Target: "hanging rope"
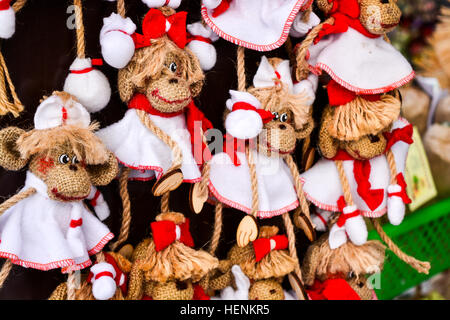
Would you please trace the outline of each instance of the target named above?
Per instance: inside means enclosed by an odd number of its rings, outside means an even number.
[[[161,198],[161,213],[166,213],[170,212],[169,199],[170,201],[170,192],[167,192],[163,194]]]
[[[380,223],[377,219],[371,219],[374,226],[381,239],[386,243],[388,247],[396,256],[416,270],[421,273],[428,274],[431,267],[429,262],[420,261],[415,258],[404,253],[384,231]]]
[[[13,10],[17,13],[18,12],[24,7],[27,2],[27,0],[17,0],[12,6]]]
[[[75,12],[76,31],[77,43],[77,57],[81,59],[85,58],[86,45],[85,38],[85,30],[84,26],[83,19],[82,0],[74,0]]]
[[[237,50],[237,66],[238,86],[238,90],[241,91],[245,91],[246,89],[246,83],[245,62],[245,51],[244,47],[239,46]]]
[[[75,300],[76,298],[77,279],[76,274],[75,272],[71,272],[68,274],[67,287],[67,300]]]
[[[125,17],[126,11],[125,5],[125,1],[123,0],[117,0],[117,13],[121,15],[123,17]]]

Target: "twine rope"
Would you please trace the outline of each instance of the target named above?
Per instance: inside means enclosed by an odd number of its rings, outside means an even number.
[[[119,236],[117,241],[111,245],[111,249],[114,251],[122,244],[128,239],[131,222],[131,206],[128,189],[128,180],[131,169],[127,167],[124,167],[119,179],[120,196],[122,200],[123,209],[122,214],[122,222],[120,231]]]
[[[27,0],[17,0],[12,6],[13,10],[17,13],[18,12],[24,7],[27,2]]]
[[[119,14],[123,17],[125,17],[126,11],[125,5],[125,1],[123,0],[117,0],[117,10],[118,14]]]
[[[237,66],[238,86],[238,91],[245,91],[246,87],[246,83],[245,62],[245,51],[244,47],[239,46],[237,50]]]
[[[76,273],[74,272],[70,272],[68,276],[67,283],[67,300],[75,300],[76,298]]]
[[[246,157],[248,163],[250,174],[251,185],[252,195],[252,204],[251,213],[256,219],[259,207],[258,181],[255,162],[252,150],[251,151],[248,145],[247,145],[245,149]]]
[[[288,212],[287,212],[282,215],[288,239],[288,246],[289,254],[291,257],[295,262],[295,267],[294,271],[295,273],[301,281],[303,281],[302,274],[298,258],[296,246],[296,239],[293,225]]]
[[[430,262],[420,261],[413,257],[408,255],[402,251],[384,231],[380,223],[377,219],[371,219],[374,226],[381,239],[386,243],[388,247],[396,256],[416,270],[421,273],[428,274],[431,267]]]
[[[302,212],[309,218],[310,218],[310,212],[308,203],[303,191],[303,185],[301,181],[300,174],[297,166],[291,155],[285,155],[285,160],[290,170],[291,174],[293,177],[297,194]]]
[[[7,259],[4,263],[0,272],[0,288],[2,288],[11,271],[13,267],[11,260]]]
[[[161,198],[161,213],[166,213],[170,212],[169,199],[170,201],[170,192],[167,192],[163,194]]]
[[[82,0],[74,0],[73,5],[74,3],[75,9],[76,33],[77,41],[77,57],[81,59],[85,58],[86,45],[85,38],[85,29],[83,21]]]

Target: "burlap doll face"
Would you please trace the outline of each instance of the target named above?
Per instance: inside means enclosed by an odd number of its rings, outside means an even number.
[[[119,92],[123,101],[128,102],[136,92],[145,94],[154,108],[163,113],[171,113],[179,111],[186,107],[192,100],[196,96],[200,93],[203,83],[204,75],[200,67],[199,61],[188,48],[180,49],[165,37],[153,41],[151,46],[137,49],[130,63],[123,69],[119,73]]]
[[[349,141],[342,141],[337,139],[330,134],[328,129],[331,121],[332,115],[331,107],[327,107],[324,111],[319,136],[319,147],[321,152],[324,157],[329,158],[335,157],[339,149],[345,150],[352,157],[359,160],[367,160],[383,154],[386,148],[387,141],[382,132],[372,135],[366,135],[357,140]],[[385,131],[389,129],[388,127]]]
[[[146,293],[148,295],[155,300],[192,300],[194,296],[194,290],[191,281],[170,281],[165,283],[159,283],[155,282],[151,284]]]
[[[359,0],[360,8],[360,20],[362,24],[366,29],[368,31],[373,34],[382,35],[391,31],[399,24],[401,16],[401,11],[397,5],[395,0]]]
[[[91,129],[82,129],[68,126],[45,130],[34,130],[26,132],[18,128],[11,127],[0,131],[1,140],[0,153],[0,165],[9,170],[20,170],[29,163],[29,170],[42,180],[47,185],[48,195],[51,199],[59,201],[80,201],[89,195],[92,185],[107,185],[117,175],[118,169],[117,162],[113,154],[106,150],[98,138],[92,133]]]

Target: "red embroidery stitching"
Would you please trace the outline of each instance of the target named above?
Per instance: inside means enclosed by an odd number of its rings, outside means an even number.
[[[54,160],[49,158],[48,160],[44,158],[40,158],[42,159],[39,159],[39,166],[38,171],[39,171],[44,174],[47,174],[48,170],[54,166]]]

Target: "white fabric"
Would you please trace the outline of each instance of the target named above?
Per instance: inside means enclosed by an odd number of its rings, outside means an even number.
[[[94,207],[95,212],[98,218],[102,221],[103,221],[108,218],[110,214],[110,210],[108,205],[104,199],[104,198],[101,192],[100,192],[98,197],[95,202],[97,203]],[[95,197],[97,190],[96,186],[91,186],[91,191],[87,199],[91,200]]]
[[[213,68],[216,63],[217,59],[217,53],[215,48],[212,44],[202,41],[197,40],[193,40],[186,46],[198,57],[202,70],[207,71]],[[195,36],[199,36],[210,39],[212,41],[217,41],[218,37],[208,26],[204,26],[201,22],[191,24],[187,25],[187,29],[190,34]]]
[[[202,7],[202,15],[208,25],[221,37],[238,45],[251,49],[261,51],[271,51],[281,46],[287,39],[292,24],[298,12],[307,1],[305,0],[233,0],[230,4],[229,9],[216,18],[212,17],[212,11],[205,6]],[[209,7],[214,7],[215,4]]]
[[[303,21],[303,13],[299,13],[296,17],[293,23],[291,28],[290,35],[297,38],[306,36],[306,35],[309,31],[320,23],[320,18],[313,12],[311,12],[310,15],[309,20],[306,22]]]
[[[318,44],[314,45],[309,48],[310,57],[308,62],[313,68],[325,71],[338,83],[349,90],[357,93],[366,94],[372,94],[388,92],[409,82],[413,78],[414,73],[410,64],[395,48],[381,37],[373,39],[367,37],[350,27],[347,32],[328,36],[322,39]]]
[[[389,222],[393,225],[400,225],[402,222],[404,218],[405,214],[405,203],[404,203],[402,198],[398,196],[389,196],[387,204],[388,208],[388,212],[387,213]],[[398,185],[392,185],[388,187],[388,193],[396,193],[401,191],[401,187]]]
[[[259,135],[263,128],[263,122],[261,117],[255,110],[248,110],[238,109],[228,114],[225,120],[225,128],[228,134],[239,139],[252,139]],[[234,105],[239,102],[244,102],[250,104],[257,109],[261,109],[261,104],[258,99],[249,93],[240,91],[230,90],[231,98],[226,101],[226,105],[229,110],[232,110]]]
[[[92,264],[88,256],[100,252],[106,244],[113,236],[105,225],[100,222],[93,214],[86,209],[82,201],[72,202],[62,202],[50,199],[47,194],[47,187],[44,182],[29,171],[22,191],[34,187],[38,192],[21,201],[6,211],[0,218],[0,257],[9,258],[15,264],[41,270],[47,270],[59,268],[64,268],[63,272],[82,269]],[[70,228],[70,221],[82,219],[82,225],[76,228]]]
[[[277,79],[276,71],[280,75],[280,79],[283,84],[287,86],[289,92],[293,92],[293,83],[291,75],[290,64],[289,60],[284,60],[278,64],[275,69],[269,62],[266,56],[263,56],[257,71],[253,79],[253,84],[255,88],[262,88],[273,87],[275,84],[274,79]]]
[[[7,39],[11,38],[15,32],[15,13],[11,6],[6,10],[0,10],[0,38]]]
[[[73,100],[68,101],[64,104],[62,99],[56,95],[52,95],[43,101],[37,108],[34,118],[34,123],[35,129],[42,130],[57,127],[64,124],[77,126],[85,128],[89,126],[91,119],[89,114],[85,108],[79,103]],[[64,108],[67,115],[67,119],[64,119]]]
[[[106,262],[101,262],[96,264],[91,267],[90,271],[93,275],[91,281],[91,283],[94,283],[96,281],[95,279],[98,274],[102,272],[109,272],[111,273],[113,278],[117,277],[116,276],[116,272],[114,267],[110,264]]]
[[[318,78],[315,74],[310,74],[307,79],[301,81],[293,85],[293,93],[296,94],[302,94],[309,98],[308,99],[306,103],[308,105],[312,105],[314,102],[316,97],[315,93],[317,89],[318,85]]]
[[[109,150],[113,152],[120,162],[132,169],[139,170],[136,174],[143,173],[143,180],[149,179],[155,173],[158,179],[171,167],[172,161],[172,151],[166,144],[146,128],[139,118],[135,109],[129,109],[122,120],[112,125],[97,132],[97,134],[103,141]],[[177,143],[181,150],[183,155],[183,161],[181,169],[184,177],[184,182],[198,182],[201,177],[201,174],[192,154],[191,140],[189,131],[187,130],[185,117],[184,114],[169,118],[161,117],[149,114],[150,120],[167,134]]]
[[[167,4],[165,3],[168,1],[164,0],[142,0],[142,2],[148,6],[150,8],[158,8],[163,6],[166,5],[172,8],[176,9],[180,6],[181,2],[181,0],[169,0]]]
[[[65,81],[64,90],[65,91],[75,96],[89,112],[94,113],[100,111],[109,103],[111,95],[111,88],[108,80],[104,74],[96,69],[94,69],[86,73],[78,74],[70,72]],[[76,58],[70,67],[70,71],[78,71],[93,67],[90,58],[83,59],[79,58]]]
[[[317,231],[324,232],[328,229],[328,225],[327,224],[333,214],[332,212],[316,208],[316,213],[311,214],[311,222],[313,223],[314,227]],[[325,221],[326,223],[323,222]]]
[[[358,216],[347,219],[344,225],[340,227],[336,224],[331,228],[329,236],[329,244],[331,249],[335,249],[347,242],[347,237],[356,245],[362,245],[367,242],[368,232],[366,224],[362,216],[358,214]],[[352,213],[356,211],[356,206],[344,207],[344,214],[348,214]]]
[[[257,214],[259,218],[269,218],[283,214],[296,208],[299,204],[294,186],[293,178],[287,165],[281,157],[269,157],[252,150],[256,168],[258,184],[259,209]],[[211,168],[210,173],[210,182],[209,186],[212,193],[219,201],[229,206],[249,214],[251,212],[252,194],[249,169],[245,154],[241,152],[237,152],[237,156],[241,163],[241,166],[235,166],[228,155],[224,153],[215,154],[210,163]]]
[[[120,69],[125,67],[133,57],[135,50],[135,45],[131,35],[136,31],[136,26],[130,18],[125,18],[113,12],[109,17],[103,19],[103,26],[100,32],[100,42],[103,59],[110,65],[115,68]]]
[[[311,168],[301,175],[305,194],[308,199],[321,209],[336,212],[338,212],[337,201],[343,194],[342,188],[336,166],[333,160],[321,159]],[[378,208],[371,210],[357,192],[357,185],[353,173],[353,160],[343,161],[343,165],[351,190],[354,202],[363,215],[367,217],[379,217],[385,214],[387,210],[387,191],[390,181],[390,172],[385,154],[370,160],[371,170],[369,181],[372,189],[385,189],[384,199]],[[406,142],[399,141],[392,146],[392,151],[394,155],[398,173],[404,173],[409,146]],[[401,118],[394,122],[393,129],[401,128],[409,124],[406,120]]]

